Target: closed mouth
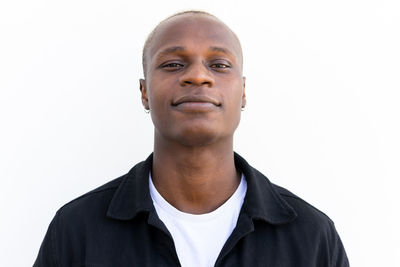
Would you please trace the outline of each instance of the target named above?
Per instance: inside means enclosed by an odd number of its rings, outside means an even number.
[[[187,103],[210,103],[218,107],[222,104],[215,99],[211,97],[203,95],[185,95],[187,96],[183,96],[172,102],[171,106],[179,106],[180,104]]]

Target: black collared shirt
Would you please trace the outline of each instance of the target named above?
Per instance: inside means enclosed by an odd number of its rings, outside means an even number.
[[[148,175],[152,165],[152,155],[145,161],[137,164],[126,174],[68,203],[59,210],[52,221],[39,251],[34,267],[115,267],[180,266],[171,235],[157,215],[149,192]],[[247,191],[236,227],[222,249],[214,266],[226,266],[255,267],[259,266],[282,267],[294,266],[299,267],[340,267],[349,266],[344,248],[331,220],[324,214],[287,190],[273,184],[262,174],[248,164],[243,158],[235,154],[235,167],[245,175],[247,183]]]

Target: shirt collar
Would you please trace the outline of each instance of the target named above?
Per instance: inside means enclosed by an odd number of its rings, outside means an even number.
[[[234,156],[236,168],[243,172],[247,182],[247,191],[241,212],[246,213],[251,219],[262,220],[275,225],[288,223],[294,220],[297,215],[293,208],[284,200],[265,176],[255,169],[250,166],[242,157],[235,153]],[[144,161],[139,163],[132,168],[127,175],[124,176],[120,184],[116,190],[108,208],[107,215],[108,217],[121,220],[128,220],[132,219],[140,213],[153,211],[154,208],[150,194],[149,187],[149,173],[152,167],[153,153]]]
[[[236,153],[234,156],[236,168],[243,172],[247,182],[247,193],[242,208],[244,213],[248,214],[250,218],[255,219],[263,220],[271,224],[278,225],[288,223],[296,219],[297,215],[295,211],[280,195],[275,189],[271,182],[264,175],[254,168],[249,165],[241,156]]]

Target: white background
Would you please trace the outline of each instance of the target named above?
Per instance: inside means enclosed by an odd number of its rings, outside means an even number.
[[[188,9],[202,9],[215,14],[228,24],[241,39],[244,52],[248,104],[236,135],[235,150],[274,182],[287,188],[328,214],[334,221],[343,241],[352,266],[400,266],[399,194],[400,132],[399,120],[400,80],[400,1],[375,0],[303,1],[177,1],[63,1],[16,0],[0,2],[0,211],[0,266],[32,266],[50,221],[59,207],[76,197],[126,172],[137,162],[145,159],[152,150],[153,127],[149,115],[145,114],[140,100],[138,79],[142,77],[141,64],[141,49],[147,35],[159,21],[176,12]]]

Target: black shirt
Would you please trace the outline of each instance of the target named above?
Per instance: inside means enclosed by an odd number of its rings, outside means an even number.
[[[163,223],[158,217],[152,202],[149,190],[149,173],[152,167],[152,154],[147,160],[137,164],[126,174],[68,203],[57,212],[49,227],[33,267],[115,267],[180,266],[172,237]],[[235,154],[235,167],[244,174],[247,182],[247,191],[236,227],[222,249],[214,266],[246,266],[253,267],[260,266],[283,267],[291,266],[300,267],[340,267],[349,266],[344,248],[332,222],[326,215],[285,189],[273,184],[262,174],[250,166],[240,155]]]

